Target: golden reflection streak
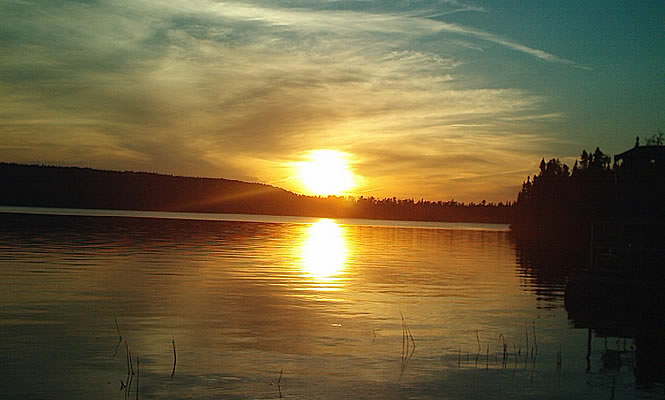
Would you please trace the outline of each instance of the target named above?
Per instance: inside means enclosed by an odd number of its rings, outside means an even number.
[[[302,267],[303,271],[320,283],[324,285],[329,284],[345,273],[348,252],[346,239],[343,228],[332,220],[327,219],[323,219],[314,223],[308,227],[302,245]],[[321,290],[332,290],[329,286]]]

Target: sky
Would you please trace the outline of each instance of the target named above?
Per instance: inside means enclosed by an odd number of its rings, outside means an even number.
[[[513,201],[526,176],[536,173],[541,158],[558,158],[571,164],[581,151],[599,148],[612,156],[633,146],[636,135],[644,139],[665,129],[665,1],[599,1],[329,0],[259,0],[237,1],[179,0],[19,1],[5,0],[0,3],[0,161],[156,172],[176,175],[218,177],[265,183],[305,193],[296,169],[312,150],[335,150],[345,155],[356,184],[345,195],[466,201]]]

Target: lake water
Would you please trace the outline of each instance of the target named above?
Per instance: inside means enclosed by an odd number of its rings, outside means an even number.
[[[642,362],[650,340],[573,321],[564,307],[565,275],[540,270],[525,258],[506,226],[479,224],[450,224],[271,217],[0,208],[0,398],[41,399],[116,399],[120,398],[167,399],[475,399],[534,398],[663,399],[665,392],[661,373],[653,373],[653,358]],[[656,355],[656,366],[662,366],[663,353]],[[663,339],[661,326],[652,333]]]

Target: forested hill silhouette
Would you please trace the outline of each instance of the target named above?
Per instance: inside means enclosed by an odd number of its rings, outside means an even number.
[[[325,198],[300,195],[269,185],[216,178],[195,178],[140,172],[123,172],[74,167],[61,167],[0,163],[0,205],[70,208],[227,213],[237,213],[323,217],[442,221],[449,222],[471,222],[510,223],[512,215],[512,204],[474,203],[465,204],[453,201],[437,202],[408,199],[363,197],[357,198],[332,196]]]

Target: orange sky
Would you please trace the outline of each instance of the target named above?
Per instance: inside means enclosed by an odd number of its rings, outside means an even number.
[[[585,148],[615,154],[632,146],[635,135],[648,136],[665,127],[665,86],[662,82],[665,48],[662,26],[663,2],[646,2],[636,6],[607,7],[602,3],[509,2],[499,8],[486,1],[284,2],[257,0],[224,2],[171,0],[163,1],[140,0],[129,7],[123,2],[109,0],[100,2],[8,3],[0,11],[0,161],[143,171],[258,181],[301,192],[296,166],[315,148],[344,152],[357,182],[350,195],[468,201],[512,201],[526,176],[536,172],[541,158],[559,157],[570,163]]]

